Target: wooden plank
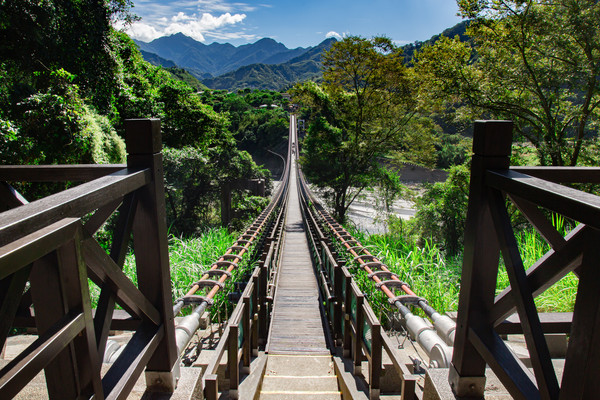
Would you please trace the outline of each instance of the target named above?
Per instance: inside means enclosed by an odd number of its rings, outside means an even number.
[[[43,228],[66,217],[80,217],[99,208],[150,182],[151,172],[145,169],[127,169],[80,185],[13,209],[3,212],[0,221],[0,246],[4,245]]]
[[[39,335],[43,335],[50,331],[54,325],[64,317],[68,309],[63,296],[65,288],[61,284],[61,279],[56,251],[36,261],[33,265],[30,281],[36,324]],[[77,381],[75,359],[72,347],[68,346],[46,365],[45,372],[47,386],[50,399],[78,398],[79,394]]]
[[[494,171],[487,171],[486,180],[488,184],[509,194],[518,196],[564,216],[589,225],[600,230],[600,197],[575,189],[510,170]]]
[[[598,260],[600,256],[600,248],[598,244],[600,236],[596,230],[587,244],[581,271],[573,318],[573,323],[567,351],[561,388],[561,399],[587,399],[596,398],[600,392],[600,381],[597,374],[600,369],[600,271],[598,267]]]
[[[104,393],[106,400],[120,399],[124,399],[131,391],[147,363],[154,353],[157,347],[164,335],[164,327],[161,326],[157,327],[150,323],[145,323],[133,336],[129,341],[122,353],[107,372],[102,381]]]
[[[489,311],[493,306],[498,268],[499,250],[488,203],[488,191],[486,185],[486,170],[490,168],[507,169],[510,163],[509,159],[512,141],[512,123],[505,121],[477,121],[475,124],[473,146],[474,154],[472,159],[468,209],[464,237],[464,251],[456,330],[450,378],[449,379],[454,392],[459,396],[470,396],[479,397],[483,396],[486,364],[482,356],[468,337],[470,327],[488,320]],[[473,384],[474,380],[481,384]]]
[[[115,229],[113,233],[113,240],[111,248],[111,258],[120,269],[123,267],[128,248],[129,241],[131,236],[133,221],[137,204],[135,192],[126,196],[119,210],[119,214]],[[101,290],[97,305],[97,313],[94,318],[94,326],[99,354],[104,354],[106,344],[110,328],[114,324],[111,322],[114,311],[116,297],[109,284],[102,284]]]
[[[562,312],[560,313],[538,313],[542,327],[542,331],[546,334],[557,333],[570,333],[572,324],[573,316],[573,312]],[[523,330],[520,319],[518,314],[513,314],[494,328],[498,334],[523,334]]]
[[[18,310],[25,287],[28,280],[31,269],[31,265],[27,265],[16,272],[0,281],[0,348],[4,347],[6,339],[10,332],[14,318]]]
[[[525,400],[532,400],[541,399],[540,394],[536,386],[534,377],[520,360],[514,357],[504,341],[493,331],[484,327],[479,328],[472,326],[469,330],[469,340],[475,347],[489,365],[513,398]]]
[[[417,377],[411,374],[407,367],[399,360],[394,350],[396,349],[396,345],[392,343],[386,332],[382,332],[381,336],[382,344],[397,372],[402,382],[401,387],[402,399],[411,400],[416,399],[415,390]]]
[[[83,251],[87,266],[101,281],[110,286],[122,306],[126,307],[129,312],[136,316],[140,317],[144,316],[156,324],[160,324],[161,318],[159,311],[122,271],[119,267],[106,253],[93,238],[88,238],[83,241]]]
[[[85,327],[85,321],[82,313],[74,316],[68,315],[64,317],[43,334],[0,371],[0,398],[7,399],[12,398],[36,376],[41,370],[47,366],[54,356],[66,348],[69,344]],[[66,397],[66,391],[64,393]]]
[[[365,321],[369,325],[371,332],[371,346],[369,362],[369,381],[370,399],[379,399],[380,389],[380,382],[382,366],[382,349],[383,345],[381,337],[381,326],[377,318],[368,303],[362,305],[362,312],[364,315]],[[362,333],[362,326],[360,330]]]
[[[204,371],[205,376],[216,374],[221,359],[223,355],[227,348],[229,342],[228,338],[230,334],[230,329],[227,325],[220,339],[215,350],[214,349],[213,357],[207,366],[205,372]]]
[[[551,246],[555,250],[562,248],[566,243],[565,238],[559,234],[555,227],[550,223],[542,212],[538,208],[535,204],[514,195],[513,196],[509,196],[517,207],[530,222],[534,227]]]
[[[227,369],[229,373],[229,383],[230,391],[237,393],[239,386],[240,373],[239,375],[238,343],[239,327],[238,323],[230,325],[229,335],[227,339]]]
[[[117,172],[127,167],[123,164],[74,164],[72,165],[22,165],[0,166],[0,180],[4,181],[25,182],[34,182],[89,181]]]
[[[45,255],[54,250],[73,238],[75,232],[79,224],[79,220],[75,218],[65,218],[28,235],[17,239],[1,247],[0,248],[0,280],[16,272],[23,266],[30,264]]]
[[[508,214],[505,207],[505,201],[501,192],[497,190],[490,190],[490,206],[498,239],[503,256],[513,295],[524,331],[524,335],[540,393],[543,399],[558,399],[559,387],[552,363],[546,340],[545,340],[531,290],[528,284],[524,266],[519,253],[518,244],[514,235]]]
[[[122,198],[119,198],[104,206],[99,208],[85,224],[84,229],[88,234],[92,235],[96,233],[104,224],[108,218],[112,215],[122,202]]]
[[[574,270],[581,265],[582,255],[582,247],[589,239],[589,235],[591,228],[582,224],[578,226],[567,235],[567,244],[561,249],[557,251],[551,250],[547,253],[526,271],[528,284],[534,296],[534,297],[541,293],[562,278],[569,272]],[[496,325],[515,312],[516,308],[514,300],[512,296],[512,287],[509,286],[496,296],[494,306],[490,313],[490,320]]]
[[[269,335],[267,351],[271,354],[300,354],[304,353],[319,354],[331,354],[327,348],[319,301],[319,294],[317,280],[309,254],[309,249],[301,213],[296,180],[290,178],[287,213],[285,219],[285,242],[283,246],[277,286],[273,305],[272,320]],[[293,162],[291,176],[295,176],[296,166]]]
[[[147,365],[148,371],[156,371],[170,373],[178,359],[175,335],[170,275],[162,159],[161,150],[160,121],[153,119],[148,120],[125,120],[127,150],[129,155],[127,161],[129,168],[148,168],[151,172],[153,180],[137,192],[138,202],[132,229],[139,289],[159,312],[164,330],[164,336]],[[161,387],[160,390],[174,390],[174,387]],[[175,379],[169,381],[174,383]]]
[[[132,316],[126,311],[117,309],[113,311],[113,316],[110,322],[110,330],[136,331],[142,322],[141,319]],[[34,317],[17,315],[14,320],[13,327],[36,328]],[[92,309],[92,316],[96,315],[96,309]],[[100,354],[104,353],[98,352]]]
[[[81,311],[83,315],[85,328],[81,334],[74,338],[71,346],[74,359],[74,374],[77,380],[79,397],[89,398],[93,395],[97,399],[103,399],[100,375],[101,359],[97,351],[93,327],[93,321],[91,311],[91,304],[86,269],[81,250],[81,243],[83,232],[80,222],[78,228],[72,241],[57,249],[58,266],[60,273],[64,304],[67,313],[73,313]]]
[[[600,167],[557,167],[525,166],[519,167],[515,166],[510,168],[513,171],[532,176],[555,183],[600,183]]]
[[[216,400],[219,398],[218,385],[218,375],[214,374],[209,374],[204,376],[204,395],[206,400]]]

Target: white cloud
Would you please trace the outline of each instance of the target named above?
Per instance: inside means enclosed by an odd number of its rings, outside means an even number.
[[[221,0],[197,0],[196,3],[199,11],[214,12],[233,12],[237,11],[248,12],[256,10],[257,7],[244,3],[237,2],[231,3]]]
[[[161,32],[160,32],[152,26],[139,21],[134,23],[130,26],[124,28],[124,30],[128,33],[131,37],[144,42],[149,42],[161,36]],[[116,27],[118,29],[123,29],[118,23]]]
[[[193,19],[193,17],[187,15],[182,12],[179,12],[179,13],[171,18],[171,21],[177,23],[177,22],[186,21]]]
[[[342,40],[343,36],[340,34],[334,31],[330,31],[326,34],[326,38],[329,38],[334,37],[339,40]]]
[[[149,22],[144,20],[135,22],[130,27],[125,27],[125,31],[133,38],[147,42],[162,36],[175,34],[180,32],[199,41],[204,42],[206,33],[215,36],[228,27],[233,26],[242,22],[246,18],[246,14],[232,14],[228,12],[217,16],[205,12],[199,18],[197,14],[187,14],[180,11],[169,19],[162,17]]]

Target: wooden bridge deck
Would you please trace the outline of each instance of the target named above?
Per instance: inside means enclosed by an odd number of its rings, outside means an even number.
[[[331,354],[327,348],[319,304],[319,291],[311,260],[305,231],[302,219],[296,179],[296,164],[293,160],[291,170],[288,206],[285,229],[285,241],[283,247],[282,259],[274,302],[271,325],[267,348],[268,354]]]

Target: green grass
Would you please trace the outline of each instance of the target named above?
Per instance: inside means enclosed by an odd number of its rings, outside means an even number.
[[[364,245],[368,247],[369,251],[385,263],[391,271],[399,275],[400,280],[406,282],[416,294],[426,299],[435,310],[449,311],[457,309],[460,278],[461,264],[459,258],[446,259],[444,254],[436,245],[428,244],[422,248],[401,238],[388,235],[375,235],[367,236],[359,232],[353,232],[354,236]],[[366,273],[357,267],[353,272],[355,278],[361,289],[367,296],[371,305],[382,321],[387,321],[387,315],[393,310],[387,301],[387,297],[380,291],[376,290],[373,282],[367,278]]]
[[[400,279],[408,283],[416,294],[427,299],[431,306],[439,312],[453,311],[457,310],[462,266],[462,256],[448,258],[439,247],[431,243],[421,247],[400,237],[391,235],[366,235],[360,232],[352,232],[356,239],[369,248],[369,251],[387,264],[390,270],[398,274]],[[564,312],[573,311],[577,291],[578,277],[571,273],[534,299],[539,312]],[[551,248],[535,231],[523,231],[516,234],[522,258],[526,269],[532,265]],[[368,298],[373,308],[383,322],[387,320],[387,316],[392,310],[383,294],[375,288],[374,283],[366,277],[366,273],[358,268],[352,268],[355,279]],[[502,260],[499,269],[496,294],[500,292],[509,285],[508,276]],[[560,232],[564,234],[563,221],[554,222]]]
[[[572,312],[574,307],[577,292],[578,282],[578,278],[571,272],[555,284],[535,298],[536,305],[539,312]],[[519,246],[522,259],[526,269],[530,267],[551,248],[537,233],[529,231],[525,231],[517,234],[516,236]],[[499,270],[497,285],[497,294],[509,285],[508,273],[502,263]]]
[[[230,233],[224,228],[208,230],[198,237],[184,239],[175,237],[169,237],[169,254],[171,273],[172,298],[173,302],[184,295],[201,276],[201,272],[209,268],[235,241],[237,237]],[[227,293],[233,289],[233,282],[237,280],[252,267],[246,257],[238,269],[233,272],[232,278],[227,281],[225,288],[217,294],[214,305],[211,310],[212,317],[216,320],[226,320],[233,307],[227,299]],[[137,279],[134,253],[130,252],[125,260],[124,272],[133,282],[137,287]],[[100,290],[96,285],[90,284],[92,303],[96,305]]]

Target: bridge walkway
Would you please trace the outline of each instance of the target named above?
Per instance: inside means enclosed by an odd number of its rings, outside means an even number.
[[[268,356],[266,370],[259,399],[294,399],[299,398],[324,399],[341,399],[330,351],[327,346],[326,335],[319,303],[319,290],[310,255],[306,234],[301,215],[296,175],[297,166],[296,161],[292,160],[290,179],[288,206],[284,231],[284,241],[282,257],[274,300],[270,330],[266,348]]]

